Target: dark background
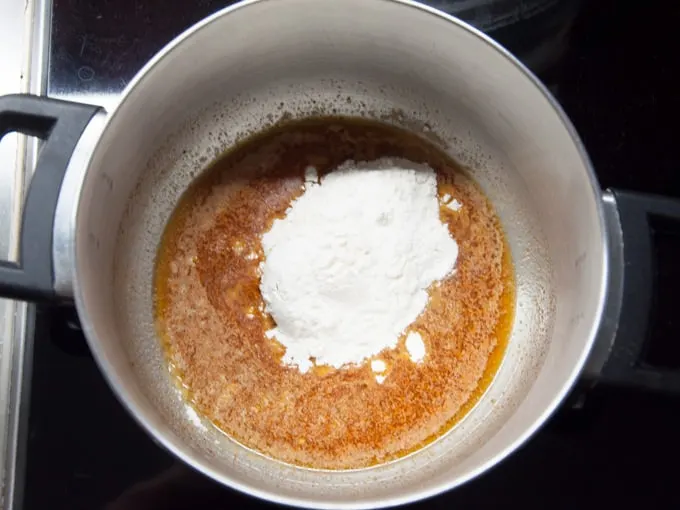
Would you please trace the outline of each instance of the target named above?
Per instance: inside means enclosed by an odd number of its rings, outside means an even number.
[[[96,509],[116,501],[110,508],[144,509],[269,507],[217,486],[177,462],[157,447],[138,427],[115,400],[90,356],[81,333],[67,325],[76,319],[74,311],[63,308],[39,308],[37,315],[25,482],[24,509]],[[602,185],[680,197],[680,174],[678,168],[680,97],[678,93],[680,4],[675,2],[594,0],[584,3],[562,64],[550,74],[558,85],[559,98],[586,145]],[[522,449],[489,473],[451,493],[424,502],[412,508],[478,508],[487,507],[572,508],[604,506],[679,508],[677,461],[680,455],[680,398],[599,387],[589,393],[582,409],[564,408]],[[174,8],[162,2],[90,2],[56,0],[54,37],[67,37],[70,27],[59,12],[75,10],[84,19],[110,21],[99,28],[97,45],[80,36],[76,52],[97,64],[86,65],[66,52],[54,62],[71,69],[80,82],[117,93],[143,63],[159,49],[144,42],[150,29],[167,41],[177,33]],[[680,365],[674,294],[680,286],[675,258],[680,252],[675,236],[660,236],[657,271],[660,283],[649,357],[658,364],[673,367]],[[186,24],[199,19],[216,9],[211,1],[194,2]],[[122,17],[121,3],[136,12],[134,28]],[[57,94],[70,88],[67,78],[50,86]],[[167,12],[161,18],[153,14],[164,7]],[[187,7],[177,14],[187,17]]]

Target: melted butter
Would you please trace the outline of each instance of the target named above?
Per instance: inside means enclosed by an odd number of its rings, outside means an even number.
[[[468,415],[486,393],[493,381],[502,363],[510,338],[514,322],[516,295],[516,288],[511,253],[508,245],[505,242],[502,263],[502,276],[504,287],[501,297],[499,318],[494,333],[496,340],[496,344],[490,354],[484,371],[476,387],[471,393],[468,399],[438,431],[419,443],[410,448],[402,450],[387,458],[375,459],[368,466],[374,466],[398,459],[414,453],[433,443],[450,431]],[[435,288],[430,293],[430,300],[427,307],[436,306],[441,297]],[[399,356],[407,359],[411,359],[404,349],[400,349]]]
[[[448,432],[472,410],[489,388],[501,364],[506,351],[513,324],[515,301],[515,286],[513,265],[509,248],[505,244],[502,261],[502,274],[503,291],[499,305],[499,316],[494,330],[495,344],[487,359],[486,366],[476,386],[467,399],[440,428],[437,432],[411,447],[363,465],[381,464],[410,454],[433,442]],[[173,256],[178,252],[177,240],[185,225],[185,221],[192,206],[193,194],[185,192],[165,230],[158,253],[154,277],[154,301],[159,337],[168,360],[168,368],[185,400],[202,415],[207,414],[196,406],[196,401],[189,387],[183,382],[184,376],[173,354],[173,350],[166,336],[159,327],[168,312],[170,300],[168,282],[172,274]],[[247,282],[240,283],[229,290],[229,296],[232,301],[252,303],[243,307],[244,317],[253,311],[253,303],[262,304],[256,269],[262,255],[261,248],[256,247],[258,258],[252,261],[250,274],[253,278]],[[410,360],[402,339],[399,343],[399,348],[381,357],[390,367],[390,359]],[[286,349],[273,338],[269,342],[273,359],[281,363]],[[447,194],[456,199],[456,189],[451,183],[438,181],[438,192],[440,199]],[[253,320],[260,321],[265,332],[275,326],[270,317],[258,308]],[[327,366],[314,366],[310,373],[321,379],[338,372],[335,368]],[[440,203],[440,217],[444,223],[454,221],[459,213]],[[442,297],[436,285],[431,289],[428,307],[437,308],[442,305]],[[368,361],[360,369],[365,376],[366,382],[375,385],[375,376]],[[237,239],[232,248],[243,256],[251,252],[251,247]],[[239,437],[225,431],[218,420],[208,415],[208,419],[221,431],[231,438],[243,443]],[[320,168],[320,176],[330,169],[322,167],[333,164],[327,160],[315,162]],[[253,412],[261,412],[269,403],[264,402],[250,407]],[[297,465],[318,467],[311,464],[296,461]],[[251,138],[242,145],[249,146],[254,142]],[[305,438],[298,438],[300,446],[305,443]],[[427,347],[427,336],[422,334],[423,340]],[[436,163],[437,155],[430,155]],[[269,227],[276,217],[271,217]],[[207,183],[199,183],[195,189]],[[389,381],[389,369],[385,373]],[[411,147],[416,155],[418,149]],[[202,182],[210,179],[197,179]]]
[[[441,428],[438,432],[432,435],[417,445],[401,452],[394,456],[393,460],[415,452],[432,443],[454,428],[472,410],[485,394],[492,383],[502,363],[509,341],[513,327],[516,297],[514,273],[510,249],[505,242],[502,265],[502,272],[504,284],[504,289],[501,297],[500,314],[494,333],[497,340],[496,344],[489,356],[486,367],[476,387],[472,392],[467,400]]]

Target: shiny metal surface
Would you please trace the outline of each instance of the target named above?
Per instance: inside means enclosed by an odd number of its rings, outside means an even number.
[[[1,502],[2,508],[13,508],[21,490],[15,483],[23,468],[23,458],[21,454],[27,419],[25,410],[27,393],[25,371],[30,371],[31,343],[26,339],[27,313],[27,304],[1,299],[0,304],[0,411],[0,458]],[[44,91],[45,61],[46,52],[42,51],[46,40],[49,14],[49,2],[41,0],[6,0],[0,3],[0,94],[23,92],[39,94]],[[22,135],[10,134],[0,140],[0,258],[16,260],[18,253],[18,237],[21,219],[21,205],[32,172],[38,145],[37,140]]]
[[[578,376],[597,332],[607,290],[608,254],[600,192],[578,137],[559,107],[539,82],[518,62],[484,36],[457,21],[415,3],[393,0],[346,0],[340,4],[331,0],[250,1],[206,19],[157,56],[130,85],[107,122],[86,174],[77,208],[74,270],[76,302],[90,346],[110,385],[135,418],[170,451],[213,479],[265,499],[314,508],[380,507],[410,502],[453,488],[487,470],[521,445],[555,409]],[[506,358],[492,387],[465,420],[439,441],[408,457],[386,465],[354,472],[322,472],[287,466],[255,454],[211,430],[200,428],[188,416],[183,402],[169,380],[154,331],[150,303],[152,265],[161,230],[179,195],[210,158],[242,135],[262,128],[281,102],[287,114],[304,116],[319,108],[359,115],[402,114],[391,121],[412,126],[428,124],[451,154],[469,165],[500,213],[516,260],[518,288],[517,318]]]
[[[601,324],[597,337],[582,373],[583,378],[592,383],[597,381],[606,363],[614,343],[619,323],[623,294],[624,272],[623,240],[620,220],[617,206],[614,195],[608,191],[603,192],[602,201],[607,233],[609,240],[609,275],[606,304],[603,314]]]
[[[105,123],[106,115],[105,110],[100,110],[92,119],[83,133],[75,149],[67,168],[58,201],[54,221],[53,246],[54,284],[57,295],[66,298],[73,298],[73,286],[72,262],[74,258],[74,230],[76,207],[84,178],[93,150],[97,143]]]
[[[15,208],[23,193],[21,185],[23,169],[19,152],[19,136],[13,133],[3,137],[0,141],[0,256],[4,259],[16,260],[17,252],[16,233],[19,223],[19,217]],[[23,1],[8,1],[0,4],[0,94],[20,91],[26,86],[23,79],[24,61],[25,54],[17,49],[17,41],[24,41],[27,36],[24,22]],[[0,307],[0,431],[8,430],[14,417],[11,407],[11,395],[17,381],[12,374],[13,368],[17,362],[17,355],[14,341],[17,323],[16,318],[17,308],[23,306],[9,300],[1,299]],[[4,509],[12,487],[13,449],[7,433],[0,436],[0,496]]]

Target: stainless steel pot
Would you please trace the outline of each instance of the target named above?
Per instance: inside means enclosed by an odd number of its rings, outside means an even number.
[[[643,337],[651,289],[649,213],[680,217],[680,207],[672,200],[600,191],[579,138],[559,106],[537,79],[501,47],[462,22],[414,2],[395,0],[253,0],[227,8],[182,34],[151,61],[129,85],[116,109],[107,115],[96,107],[27,96],[0,97],[0,134],[15,130],[46,138],[25,206],[20,263],[0,265],[0,292],[19,299],[74,299],[92,352],[114,391],[138,422],[162,445],[198,470],[224,484],[267,500],[314,508],[383,507],[418,500],[458,486],[495,465],[528,439],[558,406],[581,373],[597,337],[589,365],[609,378],[660,388],[680,389],[679,378],[633,368]],[[338,472],[305,469],[282,464],[251,451],[197,421],[170,380],[152,322],[152,267],[163,227],[182,192],[209,161],[245,135],[262,129],[283,116],[302,117],[321,112],[374,117],[421,132],[469,167],[495,205],[505,227],[516,265],[517,314],[506,357],[490,389],[465,419],[441,439],[406,458],[369,469]]]

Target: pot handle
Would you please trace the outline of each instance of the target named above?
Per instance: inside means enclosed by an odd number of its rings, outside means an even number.
[[[0,296],[24,300],[42,300],[55,298],[52,244],[55,212],[63,178],[72,154],[81,135],[99,107],[83,104],[30,95],[9,95],[0,97],[0,138],[11,132],[17,132],[43,139],[36,167],[24,202],[18,262],[0,261]]]
[[[650,318],[655,297],[655,261],[652,218],[661,218],[680,223],[680,200],[660,196],[616,190],[608,190],[614,200],[619,220],[619,243],[623,246],[612,246],[612,251],[621,250],[622,257],[622,285],[617,293],[611,285],[609,299],[619,293],[620,309],[616,331],[606,362],[599,375],[598,380],[608,384],[671,393],[680,393],[680,371],[654,367],[644,362],[643,358],[649,335]]]

